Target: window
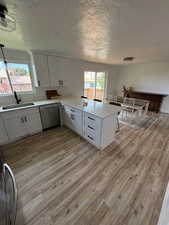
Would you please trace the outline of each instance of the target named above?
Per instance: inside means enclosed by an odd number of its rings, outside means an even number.
[[[104,72],[85,72],[84,75],[84,96],[88,97],[90,99],[94,99],[94,98],[98,99],[103,100],[105,95],[106,81],[106,73]]]
[[[9,63],[8,62],[8,66],[9,78],[7,75],[4,62],[0,61],[0,93],[1,95],[6,94],[12,94],[12,91],[23,92],[27,92],[32,91],[32,85],[30,73],[29,64]]]

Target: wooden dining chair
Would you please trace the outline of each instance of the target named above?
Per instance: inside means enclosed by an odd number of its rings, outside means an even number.
[[[93,99],[93,100],[98,102],[102,102],[102,100],[98,99]]]

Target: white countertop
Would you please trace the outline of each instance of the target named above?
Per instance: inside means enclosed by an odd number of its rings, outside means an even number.
[[[59,102],[64,105],[68,105],[76,108],[81,110],[85,112],[87,112],[99,117],[104,118],[109,116],[120,111],[122,109],[118,106],[110,105],[110,104],[106,102],[102,103],[103,102],[98,102],[91,100],[87,99],[75,98],[57,98],[59,99],[49,100],[45,100],[32,102],[34,103],[34,105],[26,106],[18,108],[8,109],[3,110],[1,105],[0,109],[0,113],[4,113],[6,112],[24,109],[28,108],[37,107],[44,105],[57,103]],[[87,106],[83,106],[83,103],[84,101],[88,103],[88,105]]]
[[[12,111],[21,110],[29,108],[38,107],[43,105],[52,104],[60,102],[60,99],[56,100],[58,99],[54,100],[44,100],[31,102],[33,103],[33,105],[25,106],[16,108],[8,109],[3,109],[3,106],[0,106],[0,113],[3,113]],[[23,102],[23,104],[27,103],[28,102]]]
[[[83,99],[83,100],[79,98],[80,99],[73,98],[71,99],[64,99],[61,101],[63,105],[68,105],[74,107],[83,111],[86,112],[93,114],[96,116],[103,118],[107,117],[115,113],[118,113],[121,109],[122,108],[118,106],[110,105],[110,104],[106,102],[102,103],[103,102],[98,102],[91,100],[87,99]],[[83,106],[83,103],[84,101],[88,103],[88,105],[87,106]]]

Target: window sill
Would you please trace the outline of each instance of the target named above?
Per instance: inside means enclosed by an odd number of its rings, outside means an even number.
[[[31,95],[32,93],[32,95],[36,93],[33,91],[28,91],[26,92],[17,92],[17,94],[22,96],[23,95]],[[13,97],[14,96],[13,92],[12,94],[0,94],[0,97]]]

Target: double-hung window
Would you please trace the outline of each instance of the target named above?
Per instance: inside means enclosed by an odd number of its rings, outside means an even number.
[[[0,61],[0,95],[10,95],[14,91],[22,93],[25,92],[31,92],[32,90],[32,85],[30,69],[30,65],[27,63],[19,63],[11,62],[7,64],[8,66],[8,72],[9,76],[7,75],[5,65],[3,61]]]
[[[88,97],[90,99],[96,99],[103,100],[105,96],[106,90],[106,72],[90,72],[88,71],[84,73],[84,96]]]

